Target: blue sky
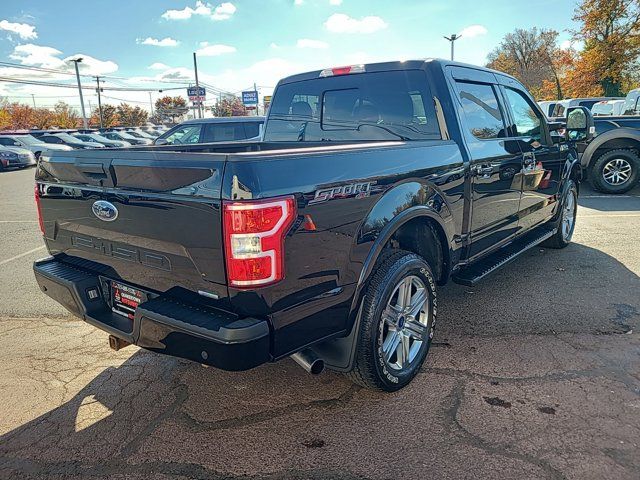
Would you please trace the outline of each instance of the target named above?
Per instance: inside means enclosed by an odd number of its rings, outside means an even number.
[[[89,75],[104,75],[106,87],[166,88],[180,86],[192,79],[192,52],[197,51],[200,78],[208,84],[234,93],[256,83],[262,95],[269,94],[279,78],[296,72],[345,64],[408,58],[449,57],[449,44],[441,36],[462,32],[463,36],[456,44],[456,59],[481,65],[503,35],[516,28],[552,28],[561,32],[561,42],[569,39],[574,2],[553,0],[516,1],[512,0],[438,0],[430,1],[408,0],[233,0],[222,2],[174,0],[97,1],[85,2],[65,0],[2,0],[0,7],[0,61],[71,72],[69,58],[84,57],[81,73]],[[46,86],[13,85],[0,81],[0,94],[12,100],[32,103],[32,93],[38,105],[52,105],[58,98],[77,105],[73,90]],[[47,72],[35,72],[0,65],[0,76],[72,84],[75,79],[69,75]],[[119,98],[139,103],[145,108],[150,98],[146,92],[105,92],[105,102],[117,104]],[[87,100],[96,101],[91,91],[86,91]],[[83,77],[83,82],[92,83],[91,77]],[[173,94],[185,93],[177,89]]]

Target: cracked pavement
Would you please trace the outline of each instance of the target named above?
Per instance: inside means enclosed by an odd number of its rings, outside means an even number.
[[[106,334],[70,316],[39,292],[31,276],[31,261],[45,254],[44,249],[12,259],[41,245],[31,197],[32,171],[0,173],[0,199],[6,207],[0,214],[0,406],[0,478],[42,479],[184,479],[188,478],[325,479],[468,478],[541,479],[638,479],[640,475],[640,258],[636,237],[640,224],[640,188],[623,197],[602,197],[584,188],[573,246],[561,251],[536,248],[474,288],[451,284],[439,290],[439,322],[432,350],[424,368],[409,387],[392,395],[363,390],[334,372],[311,377],[289,359],[242,373],[231,373],[129,347],[118,352],[109,349]]]

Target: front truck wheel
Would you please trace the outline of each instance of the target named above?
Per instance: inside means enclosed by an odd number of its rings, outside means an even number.
[[[393,250],[383,254],[377,264],[363,301],[358,342],[353,370],[347,374],[354,382],[366,387],[390,392],[398,390],[408,384],[418,373],[427,355],[433,336],[437,307],[435,281],[431,268],[423,258],[413,253],[400,250]]]
[[[640,158],[635,151],[628,149],[618,149],[606,152],[597,158],[593,163],[589,176],[592,186],[597,190],[604,193],[615,194],[625,193],[633,188],[638,182],[640,175]]]

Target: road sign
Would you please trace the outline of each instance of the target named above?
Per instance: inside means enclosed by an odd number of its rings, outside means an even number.
[[[258,92],[256,91],[246,91],[242,92],[242,103],[246,106],[254,106],[258,104]]]
[[[187,94],[189,98],[189,100],[194,101],[204,101],[206,97],[206,89],[203,87],[199,87],[191,86],[187,88]]]
[[[270,94],[269,96],[265,95],[264,97],[263,95],[263,103],[265,108],[268,108],[271,102],[272,97]]]

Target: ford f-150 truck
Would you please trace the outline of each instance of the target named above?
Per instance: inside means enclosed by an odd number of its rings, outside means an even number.
[[[35,194],[43,236],[51,256],[33,264],[41,290],[92,325],[109,333],[110,346],[117,349],[129,344],[229,370],[243,370],[291,356],[313,374],[326,366],[345,373],[362,385],[391,392],[408,384],[424,362],[432,340],[437,314],[436,287],[450,280],[470,286],[539,242],[560,249],[570,243],[575,223],[580,168],[574,143],[589,137],[594,120],[583,106],[571,110],[566,125],[550,124],[521,83],[500,72],[441,60],[422,60],[338,67],[291,76],[278,82],[261,141],[64,152],[43,156],[37,168]],[[566,139],[554,143],[549,130],[566,127]]]

